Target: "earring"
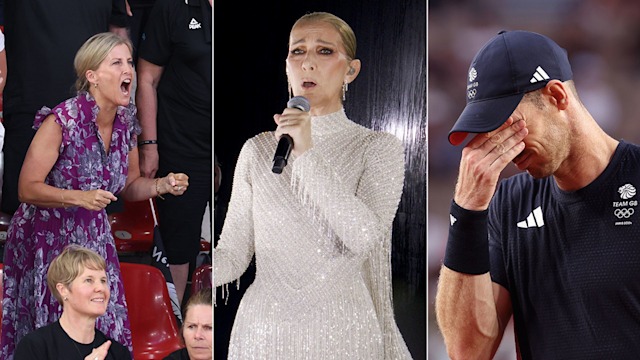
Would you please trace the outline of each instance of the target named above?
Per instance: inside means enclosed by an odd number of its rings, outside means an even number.
[[[293,96],[292,95],[292,88],[290,83],[288,79],[287,83],[288,81],[288,92],[289,98],[290,100]]]
[[[64,297],[64,299],[62,300],[67,301],[68,299],[68,297]]]
[[[97,88],[98,87],[98,83],[94,83],[94,87]]]
[[[346,94],[348,90],[348,82],[345,80],[342,87],[342,100],[345,101],[346,99]]]

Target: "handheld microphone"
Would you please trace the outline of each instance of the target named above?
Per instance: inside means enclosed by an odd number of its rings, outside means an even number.
[[[289,134],[283,134],[280,138],[274,155],[272,171],[277,174],[281,173],[283,169],[287,164],[290,153],[293,146],[293,140]],[[287,103],[287,108],[295,108],[305,112],[310,111],[310,103],[304,96],[294,96]]]

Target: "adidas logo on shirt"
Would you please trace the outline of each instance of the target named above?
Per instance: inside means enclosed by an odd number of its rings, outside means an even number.
[[[530,78],[530,83],[535,83],[540,81],[547,80],[550,78],[548,74],[539,66],[538,66],[531,79]]]
[[[539,206],[530,213],[525,220],[518,222],[517,225],[520,228],[539,228],[544,226],[544,222],[541,207]]]
[[[200,29],[202,27],[200,22],[199,22],[194,18],[192,18],[189,24],[189,29],[193,30],[196,29]]]

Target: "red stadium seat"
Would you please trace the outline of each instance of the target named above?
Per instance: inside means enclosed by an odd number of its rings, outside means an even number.
[[[143,264],[122,262],[120,264],[132,333],[133,349],[133,358],[140,360],[162,359],[170,353],[183,347],[176,318],[174,314],[166,285],[166,281],[160,270],[150,265]]]
[[[191,292],[192,294],[203,288],[212,288],[212,268],[211,264],[204,264],[196,268],[192,275],[191,284]]]
[[[201,238],[200,243],[200,252],[209,252],[211,249],[211,245],[210,241]]]
[[[148,200],[134,202],[124,201],[124,210],[110,215],[111,230],[115,240],[116,248],[119,254],[126,253],[149,253],[153,242],[153,235],[154,223],[153,216],[150,205]]]

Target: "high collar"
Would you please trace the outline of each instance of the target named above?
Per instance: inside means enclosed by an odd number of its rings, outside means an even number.
[[[324,135],[333,133],[342,132],[342,131],[354,124],[347,118],[344,108],[341,108],[337,111],[329,114],[318,116],[311,116],[312,133],[319,135]]]

